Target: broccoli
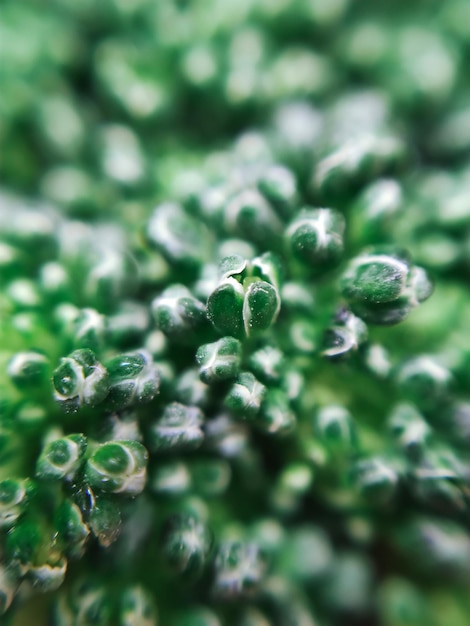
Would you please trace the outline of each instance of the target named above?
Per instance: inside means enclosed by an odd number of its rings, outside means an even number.
[[[470,622],[470,404],[469,263],[470,255],[468,62],[470,58],[470,6],[466,0],[399,2],[355,0],[104,0],[99,2],[4,0],[2,11],[1,134],[5,152],[0,167],[0,620],[8,626],[465,626]]]

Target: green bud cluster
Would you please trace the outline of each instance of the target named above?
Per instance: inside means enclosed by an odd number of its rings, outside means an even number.
[[[342,278],[342,293],[349,303],[354,312],[368,322],[379,324],[394,324],[403,320],[413,308],[425,300],[431,295],[433,287],[425,271],[420,267],[411,265],[406,256],[399,254],[383,254],[379,252],[369,252],[353,259],[347,268]]]
[[[279,264],[276,258],[268,252],[250,262],[239,256],[230,256],[223,259],[220,265],[220,279],[218,285],[210,295],[207,302],[207,314],[214,327],[220,334],[233,336],[239,338],[248,337],[266,330],[274,323],[279,313],[280,306],[279,283]]]
[[[467,626],[469,622],[470,544],[470,348],[468,278],[470,256],[468,63],[470,59],[470,13],[467,0],[386,4],[351,0],[150,0],[87,2],[52,0],[49,12],[35,0],[5,0],[2,15],[1,135],[5,156],[0,165],[0,622],[8,626],[326,626]]]

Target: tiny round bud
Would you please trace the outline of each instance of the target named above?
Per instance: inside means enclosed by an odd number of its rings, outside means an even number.
[[[402,392],[420,408],[427,410],[433,410],[446,404],[450,399],[450,392],[453,380],[450,370],[432,356],[422,355],[404,362],[398,369],[396,376],[397,383]]]
[[[228,278],[234,278],[240,282],[241,277],[245,275],[248,267],[248,261],[243,257],[238,254],[232,254],[222,258],[219,264],[219,268],[218,269],[221,282],[222,281]]]
[[[142,492],[145,486],[148,455],[147,451],[143,445],[136,441],[118,441],[104,443],[97,448],[87,462],[85,470],[85,476],[92,488],[111,493],[120,493],[128,495],[136,495]]]
[[[54,396],[56,400],[66,412],[75,412],[84,405],[95,406],[104,400],[109,390],[108,372],[98,360],[90,349],[81,349],[75,351],[67,357],[61,359],[60,365],[53,373]]]
[[[249,365],[256,377],[262,382],[266,384],[279,382],[281,380],[285,365],[285,359],[283,354],[278,348],[268,345],[252,353],[249,359]]]
[[[223,335],[232,336],[238,338],[243,337],[243,310],[245,293],[243,287],[235,278],[229,277],[221,282],[215,290],[210,294],[207,304],[207,314],[210,321],[216,330]]]
[[[292,462],[285,466],[278,476],[275,484],[269,496],[271,506],[278,514],[285,515],[292,515],[299,511],[304,497],[311,488],[314,480],[314,476],[312,468],[305,463],[298,463]]]
[[[197,448],[201,445],[204,438],[204,434],[202,429],[203,421],[203,415],[199,408],[194,406],[186,406],[179,403],[175,402],[170,404],[166,407],[162,416],[153,426],[150,432],[152,447],[156,450],[166,450],[189,449]]]
[[[352,416],[344,407],[335,405],[320,407],[315,417],[314,428],[322,444],[332,453],[341,453],[353,451],[357,444],[357,435],[355,425]]]
[[[356,209],[361,213],[364,222],[372,221],[376,225],[383,220],[396,214],[400,208],[403,202],[403,192],[399,183],[395,179],[382,178],[371,183],[364,191],[358,201]]]
[[[153,315],[157,326],[169,340],[186,345],[199,344],[201,340],[208,333],[209,327],[206,315],[206,308],[203,303],[196,299],[187,288],[182,285],[174,285],[164,290],[161,295],[154,299],[151,306]]]
[[[57,439],[48,443],[41,453],[36,464],[36,475],[39,479],[46,480],[61,480],[72,481],[82,464],[87,447],[87,441],[85,436],[81,434],[73,434],[68,436]]]
[[[261,409],[254,422],[256,426],[265,432],[270,434],[283,435],[287,434],[295,428],[296,422],[296,417],[290,407],[288,398],[284,391],[277,389],[268,389],[262,401]]]
[[[409,260],[402,255],[376,253],[370,252],[357,257],[351,261],[342,279],[342,287],[343,295],[347,298],[354,313],[367,322],[378,324],[395,324],[403,321],[411,310],[429,297],[432,292],[432,284],[423,268],[410,266]]]
[[[278,291],[274,286],[267,282],[262,280],[250,283],[247,289],[246,289],[242,313],[245,331],[247,336],[252,335],[257,332],[261,332],[267,330],[275,321],[279,312],[281,303]]]
[[[228,600],[239,597],[255,595],[258,588],[263,579],[267,564],[257,544],[237,542],[223,542],[219,549],[215,561],[215,578],[213,587],[214,593],[219,598]]]
[[[7,560],[17,560],[21,563],[28,566],[33,564],[36,556],[44,543],[44,529],[35,519],[23,517],[10,530],[7,536],[5,546],[5,555]]]
[[[220,267],[221,281],[209,297],[207,310],[209,318],[215,328],[222,334],[239,338],[264,331],[276,320],[280,307],[280,298],[278,288],[280,281],[280,264],[276,256],[270,253],[265,253],[249,262],[235,254],[221,260]]]
[[[193,579],[200,576],[206,563],[212,547],[212,535],[207,526],[193,515],[186,514],[176,516],[169,521],[164,532],[162,547],[163,555],[168,565],[177,574]]]
[[[385,254],[370,254],[355,258],[350,264],[342,280],[343,295],[352,302],[379,304],[389,303],[397,300],[404,291],[410,267],[404,260]]]
[[[32,489],[32,485],[29,485],[27,481],[15,479],[5,479],[0,481],[0,528],[9,528],[13,526],[25,510],[25,506],[28,500],[29,493]]]
[[[199,347],[196,354],[196,361],[199,366],[199,375],[201,380],[205,383],[209,384],[234,378],[238,374],[241,360],[241,343],[236,339],[232,337],[224,337],[218,341],[210,344],[205,344]]]
[[[399,480],[399,475],[395,468],[386,460],[382,458],[376,457],[358,461],[353,467],[351,472],[355,485],[365,498],[381,503],[387,502],[394,496]]]
[[[73,320],[72,329],[71,328],[74,343],[77,348],[89,348],[93,350],[97,350],[103,345],[107,328],[107,321],[104,315],[94,309],[86,308],[79,311],[77,317]]]
[[[68,604],[74,624],[97,624],[104,625],[109,623],[112,607],[108,594],[105,588],[101,583],[94,579],[93,575],[90,573],[80,580],[74,585],[70,594]]]
[[[324,347],[322,354],[327,358],[337,360],[345,357],[358,349],[360,345],[366,341],[368,332],[366,324],[358,317],[346,309],[341,309],[335,317],[334,324],[326,330],[323,341]]]
[[[278,291],[281,285],[281,277],[283,270],[283,268],[279,257],[273,253],[269,252],[265,252],[260,256],[253,258],[247,269],[248,269],[248,275],[258,278],[274,286]]]
[[[413,494],[417,500],[444,512],[457,514],[466,510],[467,506],[460,461],[451,450],[442,448],[426,450],[419,461],[412,469],[409,476],[410,487]]]
[[[71,289],[70,280],[67,271],[63,265],[55,261],[51,261],[41,266],[40,272],[38,278],[38,282],[42,292],[50,301],[62,302],[66,300],[70,297]]]
[[[343,252],[343,237],[345,226],[344,218],[341,213],[332,209],[323,208],[319,209],[305,209],[299,213],[286,229],[285,236],[286,245],[290,255],[307,268],[318,271],[324,271],[336,265],[339,261]]]
[[[224,493],[230,484],[231,476],[231,471],[229,463],[224,460],[209,457],[196,460],[190,464],[189,469],[195,492],[206,497],[216,496]]]
[[[394,408],[388,420],[388,426],[392,435],[403,449],[410,457],[415,458],[419,457],[422,453],[431,435],[431,430],[426,421],[413,405],[409,404],[401,403]]]
[[[150,243],[156,247],[169,262],[184,269],[193,271],[208,261],[212,246],[212,241],[209,232],[203,223],[190,215],[179,205],[175,203],[166,203],[156,207],[149,221],[147,228],[147,235]]]
[[[244,372],[239,375],[229,391],[225,399],[225,406],[239,416],[245,419],[252,420],[259,412],[261,404],[266,392],[266,387],[257,380],[251,372]]]
[[[328,573],[332,565],[334,554],[327,534],[322,529],[309,524],[308,526],[294,527],[286,539],[282,547],[280,556],[281,566],[285,576],[290,580],[308,582],[314,580],[319,580]]]
[[[347,193],[351,189],[389,170],[402,161],[405,153],[405,144],[401,139],[386,132],[363,132],[359,135],[356,129],[356,136],[348,138],[341,143],[339,147],[334,147],[316,166],[313,179],[314,187],[323,195],[332,195],[336,196]]]
[[[233,459],[240,455],[241,457],[247,449],[249,433],[247,427],[243,424],[232,419],[227,414],[222,414],[208,421],[206,425],[206,442],[209,448],[224,458]]]
[[[114,345],[125,349],[130,346],[141,345],[145,340],[150,324],[150,316],[148,306],[135,301],[122,301],[114,314],[107,316],[107,336],[110,342]]]
[[[103,496],[98,496],[94,498],[93,505],[89,514],[89,528],[98,541],[101,546],[108,547],[118,539],[121,528],[121,515],[120,510],[115,502]],[[136,491],[134,490],[130,492],[130,495],[136,495]]]
[[[199,370],[196,368],[189,368],[180,374],[175,384],[174,393],[175,400],[189,406],[197,406],[203,409],[208,406],[211,400],[211,391],[209,385],[201,381]]]
[[[120,598],[120,611],[119,626],[157,626],[157,609],[152,595],[140,585],[135,585],[125,589]]]
[[[274,206],[281,217],[288,217],[292,212],[297,196],[297,184],[294,176],[292,172],[286,168],[278,165],[269,167],[262,175],[258,181],[258,189],[269,202]]]
[[[106,406],[114,410],[121,410],[130,406],[148,403],[157,395],[159,387],[159,375],[151,356],[145,349],[135,352],[117,356],[105,363],[108,372],[110,385],[109,393],[106,399]]]
[[[192,486],[192,472],[190,467],[185,463],[181,461],[170,461],[157,467],[153,475],[151,483],[151,488],[154,493],[170,496],[177,496],[188,493]]]
[[[62,548],[65,555],[70,558],[77,559],[83,556],[85,549],[85,544],[90,532],[86,523],[84,522],[82,513],[77,505],[69,499],[65,499],[59,506],[55,514],[55,525]]]
[[[224,211],[224,224],[226,229],[231,235],[238,236],[253,242],[261,244],[265,246],[272,244],[276,245],[282,229],[282,223],[278,216],[269,203],[257,190],[251,189],[245,189],[234,196],[227,204]]]
[[[39,386],[46,382],[49,374],[49,361],[47,357],[39,352],[31,351],[26,352],[20,352],[14,355],[8,364],[7,373],[15,385],[19,388],[26,388]]]

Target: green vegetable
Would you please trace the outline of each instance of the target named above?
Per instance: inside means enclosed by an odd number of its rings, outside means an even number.
[[[386,3],[354,0],[106,0],[100,3],[51,0],[47,8],[35,0],[3,0],[0,35],[2,41],[0,203],[0,623],[8,626],[467,626],[470,621],[470,343],[469,316],[470,220],[469,111],[470,11],[467,0]]]

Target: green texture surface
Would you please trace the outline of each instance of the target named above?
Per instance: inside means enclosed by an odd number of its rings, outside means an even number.
[[[7,626],[468,626],[470,621],[470,13],[469,0],[48,0],[3,0],[0,9],[0,483],[0,624]]]

